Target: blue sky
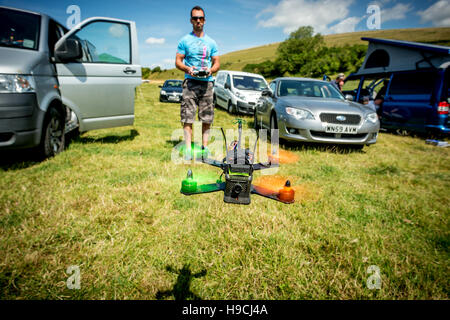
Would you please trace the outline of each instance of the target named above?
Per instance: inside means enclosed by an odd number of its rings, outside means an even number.
[[[110,17],[135,21],[137,25],[141,65],[153,68],[158,65],[164,68],[173,68],[177,43],[182,36],[193,29],[189,21],[190,9],[197,4],[205,9],[206,17],[205,32],[218,42],[220,54],[285,40],[291,32],[303,25],[312,25],[315,31],[324,34],[369,30],[368,24],[377,27],[373,15],[374,11],[367,12],[369,5],[376,5],[380,12],[380,29],[414,28],[421,27],[450,26],[450,0],[426,0],[414,1],[392,0],[365,1],[347,0],[205,0],[193,1],[189,0],[121,0],[117,1],[93,0],[62,0],[58,1],[42,0],[0,0],[0,5],[8,6],[46,13],[65,25],[71,14],[66,12],[70,5],[77,5],[80,9],[81,20],[95,16]]]

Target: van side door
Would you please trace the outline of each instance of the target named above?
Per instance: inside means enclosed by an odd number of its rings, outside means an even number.
[[[62,37],[55,45],[55,49],[64,48],[64,40],[73,39],[80,43],[82,52],[82,57],[73,61],[61,61],[56,58],[56,69],[63,103],[74,111],[78,117],[81,131],[120,126],[132,125],[134,121],[134,107],[135,89],[141,82],[141,67],[139,63],[138,45],[136,27],[134,22],[108,18],[89,18],[76,26]]]
[[[226,107],[224,101],[223,94],[223,88],[225,77],[225,73],[221,72],[220,72],[217,77],[215,84],[215,89],[216,101],[218,105],[225,108]]]
[[[382,106],[382,121],[383,127],[403,129],[411,129],[419,131],[425,131],[425,124],[429,122],[433,115],[433,106],[435,103],[434,91],[436,79],[436,72],[432,71],[416,71],[412,72],[404,72],[394,73],[389,84],[389,87],[384,99]]]

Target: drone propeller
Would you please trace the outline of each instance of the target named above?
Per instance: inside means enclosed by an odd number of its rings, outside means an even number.
[[[288,204],[293,203],[294,201],[295,195],[295,191],[291,188],[291,184],[289,180],[287,180],[284,187],[277,192],[260,186],[254,185],[252,185],[251,193],[255,194],[275,200]]]
[[[213,192],[219,191],[223,191],[225,188],[225,182],[218,180],[214,183],[210,184],[198,185],[196,180],[194,180],[193,173],[191,169],[189,169],[187,173],[187,177],[182,182],[181,193],[188,195]]]

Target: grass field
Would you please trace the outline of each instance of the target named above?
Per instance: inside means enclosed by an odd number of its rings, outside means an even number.
[[[288,178],[297,188],[297,202],[290,206],[254,195],[249,206],[224,204],[222,192],[188,197],[179,193],[180,185],[189,167],[201,181],[214,182],[220,171],[204,164],[172,164],[171,154],[174,143],[171,138],[172,132],[179,128],[179,104],[159,103],[157,85],[144,83],[137,91],[135,126],[87,132],[72,142],[62,154],[40,163],[22,153],[0,153],[0,299],[372,299],[449,299],[449,225],[450,149],[426,145],[423,139],[381,133],[377,144],[359,151],[330,147],[285,145],[282,150],[298,157],[298,162],[281,165],[273,180]],[[79,267],[81,277],[79,290],[67,288],[67,268],[74,265]],[[216,108],[215,127],[234,128],[233,117]],[[381,289],[371,289],[367,286],[376,276],[367,270],[372,264],[380,269]],[[252,127],[252,119],[247,117],[247,125]],[[254,178],[263,179],[259,172]]]
[[[325,35],[324,40],[327,46],[337,46],[359,44],[363,44],[367,45],[368,41],[362,41],[360,37],[366,37],[392,39],[411,41],[450,46],[450,27],[442,27],[438,28],[422,28],[400,29],[377,30],[337,34]],[[276,57],[276,51],[280,42],[228,53],[221,55],[221,70],[235,70],[240,71],[248,64],[260,63],[267,60],[274,60]],[[155,73],[151,75],[150,79],[159,80],[174,78],[183,78],[183,73],[176,69],[171,69],[160,73]]]

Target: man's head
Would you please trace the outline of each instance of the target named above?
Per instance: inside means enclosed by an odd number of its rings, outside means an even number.
[[[364,96],[363,99],[363,104],[368,104],[370,99],[369,96]]]
[[[196,6],[191,9],[191,20],[190,18],[191,23],[193,26],[194,32],[202,32],[205,21],[205,16],[204,11],[200,6]]]
[[[344,84],[345,76],[343,73],[340,73],[336,78],[336,82],[339,86],[339,87],[341,91]]]

